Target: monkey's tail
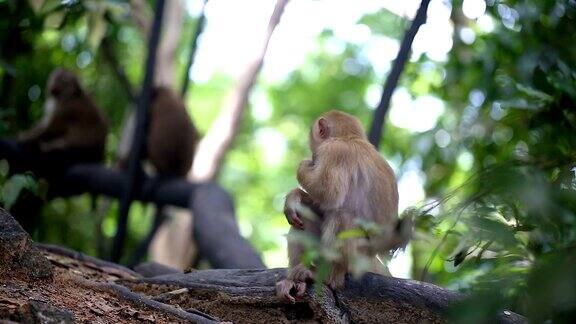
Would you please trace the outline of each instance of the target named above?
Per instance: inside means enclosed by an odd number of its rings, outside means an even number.
[[[387,227],[383,229],[383,231],[375,235],[371,235],[369,238],[370,243],[373,253],[376,253],[382,256],[387,254],[392,256],[397,252],[403,250],[406,246],[411,238],[414,225],[412,215],[404,215],[404,217]]]
[[[402,218],[397,220],[396,225],[394,229],[394,234],[392,239],[390,243],[390,252],[394,251],[401,250],[405,249],[412,236],[413,232],[414,224],[413,216],[409,214]]]

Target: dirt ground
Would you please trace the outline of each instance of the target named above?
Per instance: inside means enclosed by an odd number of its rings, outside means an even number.
[[[149,322],[164,323],[185,322],[179,318],[121,298],[111,291],[97,289],[90,283],[104,283],[119,279],[131,279],[133,275],[114,268],[105,268],[89,262],[78,261],[64,256],[43,252],[54,266],[54,275],[52,279],[38,280],[29,282],[24,278],[6,273],[0,277],[0,318],[6,320],[17,322],[42,322],[38,317],[46,313],[65,322],[116,323],[136,323]]]

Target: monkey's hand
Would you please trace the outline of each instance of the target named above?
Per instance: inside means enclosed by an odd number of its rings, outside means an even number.
[[[30,130],[29,130],[19,133],[16,137],[17,142],[22,143],[29,143],[37,140],[39,136],[39,132],[34,129]]]
[[[288,223],[298,229],[303,230],[304,228],[304,224],[299,214],[298,213],[298,209],[301,209],[302,203],[302,192],[300,189],[296,188],[289,193],[286,197],[284,208],[284,213],[287,219]]]
[[[56,139],[48,142],[44,142],[40,143],[40,151],[43,152],[50,152],[55,150],[66,149],[69,145],[65,138],[59,138],[61,139]]]
[[[297,173],[299,180],[301,175],[309,173],[313,168],[315,164],[313,159],[305,159],[300,162]]]
[[[290,279],[285,279],[276,283],[276,294],[279,300],[286,302],[295,303],[297,295],[303,296],[305,292],[306,288],[306,282],[295,282]],[[294,293],[294,296],[291,294]]]
[[[291,269],[287,278],[283,280],[276,283],[276,292],[277,296],[281,301],[294,303],[298,300],[303,298],[306,292],[306,283],[313,280],[313,273],[308,269],[301,264]]]
[[[345,285],[345,273],[334,273],[329,276],[329,277],[326,282],[327,285],[333,290],[339,289]]]

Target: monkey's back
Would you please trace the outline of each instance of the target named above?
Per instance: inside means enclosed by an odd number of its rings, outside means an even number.
[[[196,144],[198,136],[197,131],[192,122],[183,104],[177,98],[170,96],[153,101],[152,110],[151,121],[148,140],[148,157],[150,161],[160,175],[169,176],[185,176],[191,168]]]
[[[353,181],[356,185],[355,191],[358,193],[356,199],[361,200],[354,203],[358,206],[368,206],[368,210],[360,211],[368,218],[378,223],[385,224],[389,224],[396,220],[398,213],[398,191],[396,178],[394,172],[388,163],[372,145],[366,141],[363,140],[358,142],[352,147],[357,157],[354,168],[356,168],[355,177]]]
[[[90,97],[83,93],[73,98],[68,99],[58,103],[68,116],[67,129],[64,136],[66,136],[71,149],[83,151],[87,154],[103,157],[105,147],[108,128],[108,122],[105,116],[101,110]]]

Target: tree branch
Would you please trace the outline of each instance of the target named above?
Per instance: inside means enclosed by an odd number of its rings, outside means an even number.
[[[267,31],[260,49],[241,75],[236,84],[228,100],[216,120],[211,126],[208,132],[201,141],[198,146],[196,156],[193,163],[192,178],[202,180],[214,179],[217,175],[221,167],[224,157],[232,143],[237,131],[248,101],[248,98],[263,64],[264,57],[266,53],[270,39],[274,31],[280,20],[288,0],[278,0],[268,24]]]
[[[156,0],[156,5],[153,24],[148,46],[148,55],[145,67],[145,72],[142,89],[139,95],[136,116],[136,127],[131,149],[128,167],[128,182],[125,188],[120,202],[117,231],[114,239],[111,259],[116,262],[120,259],[126,234],[126,229],[128,221],[128,216],[130,208],[136,188],[140,185],[140,180],[142,176],[141,159],[144,153],[150,117],[149,113],[157,54],[157,50],[160,39],[165,0]]]
[[[234,216],[235,212],[231,196],[220,186],[212,182],[190,182],[182,178],[162,179],[149,177],[144,175],[141,180],[141,185],[135,188],[133,199],[143,202],[151,202],[160,206],[173,206],[191,210],[196,218],[192,228],[187,228],[183,235],[190,236],[195,233],[199,251],[213,266],[223,268],[263,268],[264,264],[249,242],[240,235]],[[77,164],[67,167],[64,159],[49,159],[40,154],[30,154],[12,141],[0,138],[0,159],[7,159],[12,173],[20,173],[29,171],[48,179],[50,186],[47,198],[66,197],[87,193],[115,198],[120,198],[128,182],[128,174],[117,169],[106,168],[98,164]],[[51,169],[54,173],[54,165],[64,168],[55,174],[48,173]]]
[[[208,0],[203,0],[203,3],[200,14],[197,21],[196,28],[193,34],[188,60],[184,73],[181,91],[181,97],[185,99],[187,91],[189,90],[190,84],[190,74],[195,58],[198,46],[198,40],[204,29],[205,25],[205,8]]]
[[[405,34],[400,47],[399,51],[384,85],[381,100],[373,115],[373,121],[369,133],[369,141],[377,148],[379,147],[382,135],[384,122],[390,103],[391,99],[410,53],[413,41],[421,25],[425,23],[427,10],[430,0],[423,0],[409,29]]]
[[[103,37],[101,44],[104,57],[113,70],[124,90],[129,98],[130,102],[134,103],[136,100],[136,95],[134,94],[134,90],[124,70],[120,65],[115,54],[114,50],[113,45],[108,37]]]
[[[183,2],[182,0],[169,0],[166,4],[163,21],[162,32],[162,39],[158,49],[158,56],[155,68],[155,85],[162,85],[175,89],[175,83],[176,75],[175,71],[176,65],[176,53],[180,41],[185,12]]]

